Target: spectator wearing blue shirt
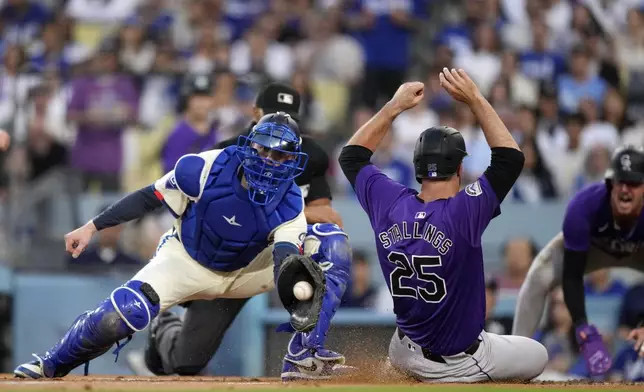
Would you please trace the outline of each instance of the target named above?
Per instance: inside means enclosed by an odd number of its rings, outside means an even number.
[[[131,16],[124,22],[129,25],[137,24],[144,27],[148,38],[154,39],[158,39],[170,33],[174,20],[174,16],[164,5],[164,0],[147,0],[137,11],[134,15]]]
[[[586,48],[582,46],[576,46],[572,52],[570,62],[570,73],[561,76],[558,80],[558,98],[561,110],[565,113],[570,113],[578,111],[582,100],[588,99],[600,106],[608,90],[608,84],[601,78],[591,73],[589,54]]]
[[[427,5],[427,0],[357,0],[350,11],[345,22],[347,27],[355,36],[362,45],[365,53],[366,61],[363,89],[363,103],[372,110],[378,105],[380,100],[389,99],[403,82],[410,62],[410,42],[411,34],[417,25],[415,18],[423,16],[423,12]]]
[[[33,50],[29,59],[29,66],[31,71],[35,71],[41,73],[48,69],[54,69],[66,79],[69,75],[71,64],[66,46],[64,40],[64,33],[59,24],[52,22],[46,24],[42,30],[42,38],[40,44]]]
[[[23,0],[7,0],[5,5],[0,11],[0,22],[3,26],[3,38],[11,43],[22,44],[30,43],[40,32],[43,25],[51,19],[51,14],[48,8],[37,1]]]
[[[600,269],[588,274],[586,279],[585,288],[586,298],[593,297],[597,298],[606,297],[617,297],[621,298],[625,295],[627,288],[625,284],[619,280],[611,277],[609,269]]]
[[[231,41],[241,38],[243,33],[247,30],[254,24],[258,17],[268,10],[269,6],[268,0],[228,0],[223,2],[224,21],[231,30]]]
[[[521,53],[519,57],[520,69],[523,74],[532,79],[547,83],[554,83],[561,74],[565,71],[566,67],[564,58],[558,53],[549,50],[549,42],[548,28],[542,20],[535,18],[532,23],[533,45],[531,50]]]

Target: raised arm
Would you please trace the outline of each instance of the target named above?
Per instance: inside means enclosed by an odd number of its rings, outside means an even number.
[[[457,70],[444,68],[439,75],[441,86],[455,99],[467,104],[481,126],[483,132],[487,142],[492,151],[491,163],[484,175],[495,193],[500,204],[509,192],[521,173],[525,159],[516,142],[492,106],[479,91],[475,84],[462,69]]]
[[[390,129],[393,122],[400,113],[415,106],[422,101],[424,92],[424,85],[420,82],[409,82],[400,86],[392,99],[388,102],[366,123],[351,137],[347,144],[342,150],[338,160],[343,172],[355,190],[355,183],[359,171],[369,163],[371,156],[377,149],[385,135]]]

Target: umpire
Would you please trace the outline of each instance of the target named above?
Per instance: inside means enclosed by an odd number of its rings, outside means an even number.
[[[143,358],[135,351],[128,356],[128,364],[137,375],[168,375],[172,374],[185,375],[196,375],[201,373],[218,349],[225,333],[248,300],[219,298],[214,300],[197,300],[182,305],[188,308],[183,321],[172,312],[163,312],[151,323],[149,335]],[[310,157],[303,173],[295,179],[305,199],[305,207],[304,212],[308,223],[335,223],[342,227],[342,221],[339,215],[331,206],[331,191],[325,176],[328,168],[329,158],[325,151],[310,137],[302,135],[302,151]],[[280,111],[285,112],[298,121],[301,98],[299,93],[293,87],[279,83],[271,83],[264,87],[258,95],[253,111],[254,119],[244,133],[249,134],[252,128],[263,115]],[[219,143],[216,148],[221,149],[237,143],[237,137]]]

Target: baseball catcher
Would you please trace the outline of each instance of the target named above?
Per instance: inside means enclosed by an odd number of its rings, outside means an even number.
[[[298,125],[287,113],[279,112],[262,117],[249,134],[240,138],[237,146],[181,156],[171,171],[152,185],[128,195],[82,227],[65,236],[66,250],[76,257],[83,251],[96,231],[142,217],[147,212],[165,205],[176,218],[174,227],[161,238],[156,254],[150,262],[130,280],[116,289],[95,309],[81,314],[60,341],[43,354],[35,355],[36,360],[19,365],[13,372],[18,377],[32,379],[62,377],[80,365],[88,363],[117,345],[116,354],[135,332],[145,329],[157,315],[175,304],[195,299],[232,298],[247,298],[272,289],[276,279],[280,290],[282,285],[288,285],[291,290],[296,282],[286,282],[287,276],[316,280],[298,272],[280,277],[281,264],[292,255],[300,254],[303,239],[307,230],[302,193],[294,181],[306,165],[307,155],[301,152],[301,139]],[[288,304],[298,318],[314,314],[296,304]],[[293,325],[293,329],[312,324],[304,320]],[[325,289],[316,285],[312,288],[316,291]],[[306,272],[314,271],[314,267],[305,268]]]
[[[325,379],[352,369],[344,365],[345,357],[341,354],[325,348],[325,342],[332,318],[346,289],[350,268],[350,250],[347,236],[340,227],[342,221],[338,214],[331,206],[331,191],[325,176],[328,168],[328,157],[322,148],[310,137],[302,135],[302,150],[309,158],[302,174],[295,179],[303,194],[305,203],[304,214],[309,224],[303,247],[304,253],[319,265],[324,275],[325,288],[321,308],[309,308],[310,322],[319,314],[314,329],[308,333],[295,333],[290,342],[283,362],[282,377],[285,381],[296,379]],[[218,298],[213,300],[198,300],[182,304],[188,309],[183,319],[171,312],[163,312],[151,325],[148,340],[144,353],[135,352],[128,354],[128,362],[133,371],[140,375],[195,375],[201,373],[218,350],[225,333],[248,300],[248,298]],[[264,87],[258,96],[254,108],[255,122],[267,113],[282,111],[297,119],[301,99],[299,92],[290,86],[278,83],[271,83]],[[287,297],[288,307],[304,305],[291,302],[292,283],[281,292]],[[236,138],[221,142],[217,147],[222,148],[236,143]],[[280,331],[293,331],[293,327],[287,324],[280,327]],[[252,130],[253,122],[247,133]]]

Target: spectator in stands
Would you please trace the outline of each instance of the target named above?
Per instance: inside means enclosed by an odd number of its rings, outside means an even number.
[[[46,24],[43,28],[40,42],[31,49],[29,64],[30,72],[36,71],[41,73],[48,69],[54,69],[59,73],[65,77],[69,76],[71,70],[72,60],[69,58],[66,46],[64,32],[59,23],[51,22]]]
[[[582,148],[587,149],[600,145],[612,150],[621,144],[617,127],[613,124],[607,121],[602,118],[601,107],[591,99],[581,99],[579,107],[581,112],[584,116],[587,122],[581,135],[581,144]]]
[[[364,66],[364,55],[363,50],[358,41],[351,36],[340,34],[337,14],[332,12],[320,13],[310,12],[303,21],[307,39],[299,41],[296,45],[294,51],[296,66],[310,81],[311,86],[320,105],[324,117],[328,123],[335,124],[342,122],[346,118],[348,106],[351,99],[351,93],[361,80]]]
[[[375,304],[375,300],[378,289],[372,282],[372,278],[370,262],[367,255],[363,250],[353,250],[352,263],[352,273],[351,278],[342,301],[342,307],[361,308],[372,308]]]
[[[77,125],[78,136],[72,149],[71,158],[72,166],[79,171],[86,189],[99,188],[103,191],[118,191],[120,187],[120,178],[123,156],[122,135],[125,128],[137,119],[138,93],[131,78],[119,73],[115,47],[109,43],[103,46],[92,61],[92,74],[75,80],[72,89],[72,95],[68,110],[68,118]]]
[[[531,22],[532,38],[532,49],[522,52],[519,56],[519,61],[521,72],[529,78],[544,83],[554,83],[565,70],[566,66],[564,58],[558,53],[551,50],[551,38],[547,27],[543,20],[539,18],[533,18]]]
[[[373,110],[381,101],[389,99],[403,82],[409,65],[410,57],[411,34],[417,27],[417,18],[426,15],[427,0],[407,0],[392,2],[382,2],[378,0],[359,0],[352,2],[348,2],[350,9],[342,13],[345,17],[345,26],[362,43],[366,58],[366,65],[363,82],[362,93],[362,103]]]
[[[3,56],[3,63],[0,69],[0,126],[4,129],[11,129],[24,107],[30,88],[34,87],[38,82],[40,78],[36,75],[25,74],[25,54],[21,46],[9,45],[5,50]],[[13,135],[25,137],[24,135]]]
[[[588,274],[586,279],[585,288],[586,298],[593,297],[623,297],[627,290],[626,285],[618,279],[611,278],[611,273],[609,269],[600,269]]]
[[[530,238],[522,237],[515,237],[509,239],[504,245],[502,251],[505,266],[504,273],[498,277],[499,288],[506,290],[519,290],[523,282],[532,262],[538,251],[536,244]]]
[[[141,90],[141,96],[139,108],[139,123],[147,128],[156,129],[170,117],[176,116],[176,100],[179,88],[179,81],[177,75],[179,73],[180,67],[176,59],[176,52],[170,47],[165,46],[157,48],[151,70],[145,77]]]
[[[0,11],[0,22],[3,28],[2,36],[4,40],[13,44],[28,44],[39,35],[42,28],[51,18],[51,13],[49,9],[39,1],[29,0],[7,0]]]
[[[289,46],[277,42],[279,23],[272,14],[266,14],[261,16],[251,29],[246,32],[243,37],[232,44],[230,51],[230,69],[238,76],[250,74],[264,75],[275,81],[289,82],[294,70],[294,58],[292,50]]]
[[[563,122],[563,126],[557,126],[553,131],[553,135],[547,141],[545,136],[546,130],[541,129],[536,132],[543,132],[537,136],[542,151],[548,151],[543,157],[544,163],[552,174],[554,183],[559,197],[566,199],[570,198],[577,189],[575,182],[577,178],[583,169],[586,156],[586,152],[581,147],[581,136],[585,123],[583,115],[575,113],[564,116]],[[540,139],[539,140],[539,136],[544,136]]]
[[[68,257],[68,265],[74,270],[84,270],[92,272],[101,271],[107,267],[109,269],[114,268],[116,269],[129,266],[136,268],[140,268],[142,261],[127,254],[123,250],[119,242],[123,228],[123,224],[102,230],[97,235],[97,240],[95,244],[91,245],[77,258]],[[100,213],[110,206],[104,206],[98,211]]]
[[[472,79],[479,86],[481,93],[487,96],[492,86],[499,76],[501,71],[501,60],[498,51],[498,40],[493,24],[489,23],[481,23],[475,28],[473,38],[473,50],[469,52],[463,52],[455,57],[454,62],[456,67],[464,69]]]
[[[644,301],[641,300],[644,298],[644,284],[640,283],[630,288],[624,296],[619,313],[619,322],[618,335],[623,339],[627,339],[628,335],[632,329],[636,328],[644,316]]]
[[[268,11],[269,3],[263,0],[231,0],[223,2],[223,13],[225,21],[230,27],[232,39],[235,40],[240,39],[244,32],[247,31],[262,14]]]
[[[581,109],[580,104],[583,99],[589,99],[598,105],[602,102],[608,89],[608,85],[604,80],[593,74],[590,68],[590,60],[588,50],[585,46],[577,46],[572,51],[570,61],[570,73],[562,75],[558,80],[558,97],[561,110],[567,113],[575,112]]]
[[[200,75],[186,77],[179,101],[179,110],[183,115],[169,136],[162,149],[163,171],[167,173],[174,169],[176,163],[182,155],[195,154],[213,147],[216,142],[217,134],[216,125],[209,117],[209,113],[212,108],[212,85],[209,76]]]
[[[546,348],[548,352],[549,361],[546,369],[555,372],[565,374],[576,361],[577,357],[577,348],[574,339],[574,331],[570,315],[564,301],[562,288],[558,287],[550,295],[549,308],[550,310],[547,324],[538,339]]]
[[[106,1],[84,0],[68,0],[66,3],[68,15],[85,25],[89,25],[94,24],[107,27],[123,21],[133,13],[141,0],[114,0]]]
[[[48,121],[48,104],[50,101],[52,93],[48,86],[43,85],[32,89],[30,101],[32,102],[31,112],[28,120],[28,129],[26,150],[27,154],[27,166],[29,169],[29,176],[30,180],[35,180],[52,169],[66,166],[68,159],[68,152],[66,146],[56,140],[52,124]]]
[[[175,17],[168,7],[169,0],[146,0],[139,7],[134,15],[132,15],[126,20],[126,24],[130,25],[135,23],[141,26],[145,36],[157,41],[170,34]],[[178,5],[182,6],[186,2],[182,2]]]
[[[525,161],[523,170],[521,175],[513,187],[510,194],[512,200],[519,202],[531,204],[537,204],[547,200],[553,200],[557,195],[552,176],[544,162],[542,155],[533,139],[529,138],[520,143],[521,148],[525,155]]]
[[[534,108],[537,106],[539,95],[538,87],[535,81],[524,75],[519,69],[518,59],[516,53],[512,51],[507,50],[503,53],[501,65],[500,77],[508,81],[511,102],[516,105]]]
[[[496,279],[490,277],[486,279],[486,316],[485,331],[496,334],[505,335],[511,333],[512,325],[512,316],[495,316],[495,309],[498,299],[498,283]]]
[[[146,39],[144,26],[137,20],[133,20],[128,23],[120,30],[118,46],[120,63],[123,67],[124,71],[133,75],[140,77],[147,75],[151,68],[156,58],[156,48],[153,42]]]
[[[584,162],[583,171],[579,174],[575,180],[575,191],[578,191],[592,183],[603,181],[605,176],[606,171],[610,165],[611,149],[605,147],[601,145],[596,145],[587,152]]]

